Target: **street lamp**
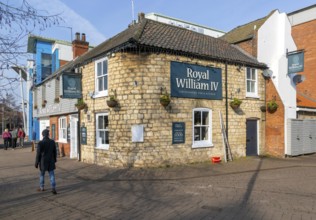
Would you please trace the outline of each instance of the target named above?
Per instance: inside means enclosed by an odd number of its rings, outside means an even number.
[[[21,105],[22,104],[23,117],[23,121],[24,131],[26,128],[26,124],[25,113],[24,98],[23,85],[22,78],[23,78],[25,82],[27,79],[27,72],[25,71],[25,67],[15,66],[12,67],[12,68],[15,72],[19,74],[20,78],[20,82],[21,92],[22,101]]]

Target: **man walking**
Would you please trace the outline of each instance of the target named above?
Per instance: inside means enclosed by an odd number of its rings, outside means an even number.
[[[45,172],[48,171],[53,194],[57,194],[56,190],[56,186],[55,177],[54,171],[56,167],[55,164],[57,161],[57,154],[56,150],[55,141],[49,138],[49,130],[46,129],[42,131],[43,140],[41,140],[38,144],[36,157],[35,166],[37,169],[39,165],[40,173],[40,187],[37,191],[44,191],[44,186]]]
[[[13,130],[11,132],[12,140],[12,144],[11,142],[12,146],[13,151],[15,149],[17,145],[17,141],[18,133],[17,128],[13,128]]]

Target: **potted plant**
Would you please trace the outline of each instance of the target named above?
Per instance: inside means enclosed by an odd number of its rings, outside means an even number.
[[[263,105],[261,107],[260,105],[260,109],[262,112],[266,112],[266,107],[267,106]]]
[[[169,94],[166,89],[165,87],[164,89],[164,93],[163,91],[160,97],[160,104],[165,107],[168,106],[171,101],[170,95]]]
[[[242,103],[242,101],[241,100],[237,98],[233,98],[233,99],[230,103],[230,105],[234,110],[239,108]]]
[[[107,105],[112,108],[116,106],[117,106],[118,102],[116,96],[116,91],[111,90],[113,94],[111,95],[109,95],[109,99],[107,101]]]
[[[86,107],[86,103],[84,102],[82,98],[78,99],[77,103],[75,105],[79,111],[80,110],[81,110],[85,108]]]
[[[39,108],[38,107],[35,103],[34,108],[35,109]]]
[[[42,107],[45,107],[47,102],[47,100],[43,100],[42,103]]]
[[[273,113],[277,110],[278,106],[278,105],[274,99],[268,102],[267,103],[267,108],[270,113]]]
[[[59,103],[60,101],[59,97],[56,97],[54,100],[55,103]]]

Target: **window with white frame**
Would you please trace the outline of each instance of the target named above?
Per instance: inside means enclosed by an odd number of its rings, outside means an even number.
[[[246,96],[249,97],[258,97],[257,86],[258,82],[257,77],[257,70],[253,68],[246,68]]]
[[[213,146],[212,139],[212,111],[211,109],[203,108],[198,108],[193,110],[193,143],[192,147],[194,148],[205,147],[209,147]]]
[[[67,126],[66,117],[60,117],[59,120],[59,141],[62,142],[67,142]]]
[[[95,97],[106,96],[108,95],[108,62],[106,58],[102,58],[104,59],[97,60],[95,63]]]
[[[109,147],[109,138],[108,117],[108,113],[98,113],[100,114],[96,114],[96,147],[99,148],[104,149],[108,149]]]

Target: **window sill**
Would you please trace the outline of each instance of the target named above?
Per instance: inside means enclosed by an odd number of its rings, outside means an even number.
[[[96,150],[109,150],[109,146],[105,146],[107,147],[95,147]]]
[[[68,143],[67,140],[62,140],[64,139],[60,140],[61,139],[57,140],[56,141],[56,142],[61,143]]]
[[[246,97],[247,98],[259,99],[261,98],[257,95],[253,95],[247,94]]]
[[[213,143],[209,142],[203,142],[199,143],[194,143],[192,144],[192,148],[203,148],[214,147]]]
[[[106,91],[102,91],[104,92],[95,92],[95,93],[92,98],[97,98],[104,97],[108,96],[108,92]]]

